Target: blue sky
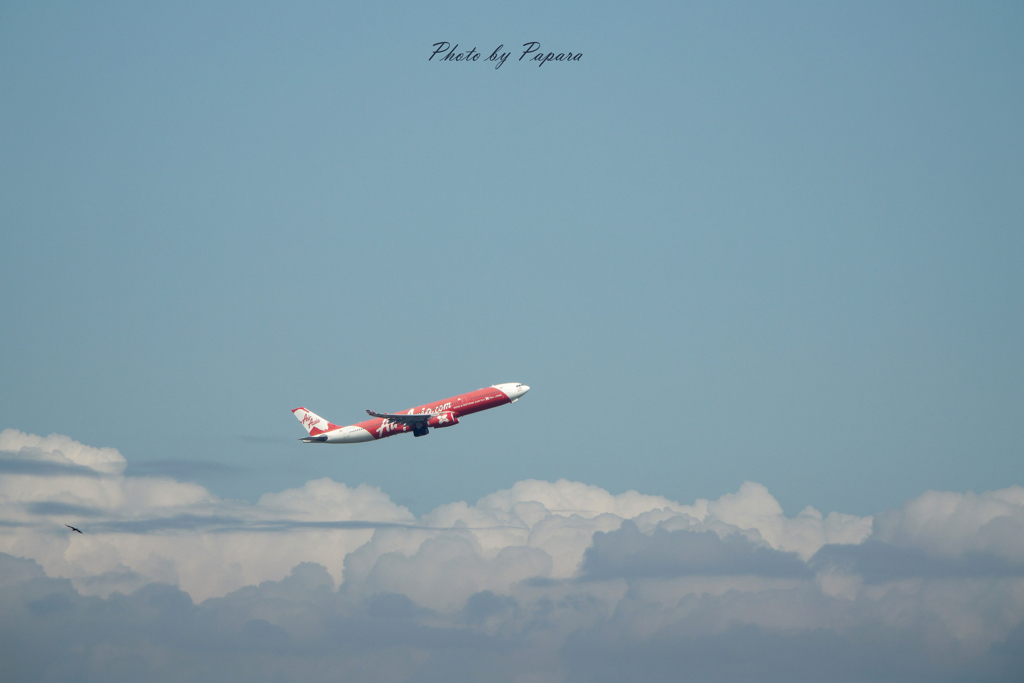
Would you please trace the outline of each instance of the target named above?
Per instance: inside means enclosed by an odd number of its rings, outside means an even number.
[[[0,669],[13,680],[503,680],[510,681],[678,680],[680,670],[708,680],[1017,680],[1024,662],[1024,191],[1024,7],[1019,3],[668,3],[602,8],[587,4],[95,3],[3,3],[0,15]],[[456,428],[353,446],[308,446],[290,410],[301,405],[339,424],[502,382],[530,384],[523,401],[469,417]],[[429,61],[438,40],[487,55],[501,44],[514,55],[503,65]],[[572,64],[517,61],[526,41],[584,55]]]
[[[764,483],[791,515],[806,506],[869,515],[930,489],[989,490],[1024,481],[1024,274],[1024,173],[1024,11],[1019,4],[651,4],[643,7],[447,4],[173,5],[31,3],[0,7],[0,346],[0,426],[117,448],[134,468],[198,481],[216,494],[249,500],[326,475],[351,486],[370,482],[418,514],[451,500],[471,500],[524,479],[569,479],[682,500],[720,496],[747,480]],[[290,409],[302,405],[340,424],[508,380],[533,386],[525,400],[416,441],[406,436],[356,447],[304,447]],[[544,50],[583,52],[576,63],[439,64],[426,58],[441,39],[484,53],[537,40]]]

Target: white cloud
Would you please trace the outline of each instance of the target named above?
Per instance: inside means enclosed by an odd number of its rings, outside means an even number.
[[[1024,486],[1013,486],[999,490],[986,492],[981,494],[929,491],[906,503],[898,510],[889,511],[877,516],[875,538],[899,546],[919,548],[938,555],[957,557],[969,552],[984,552],[1017,562],[1024,562]]]
[[[12,453],[23,453],[32,459],[71,464],[88,467],[103,473],[116,474],[123,472],[127,464],[125,458],[114,448],[96,448],[84,445],[64,435],[52,434],[46,437],[23,433],[15,429],[5,429],[0,434],[0,451]]]
[[[163,477],[125,476],[125,459],[114,449],[95,449],[59,435],[40,437],[7,429],[0,437],[0,443],[22,466],[0,478],[0,498],[6,519],[23,525],[0,529],[0,550],[38,560],[51,575],[71,578],[82,591],[105,595],[116,589],[127,590],[147,580],[177,584],[197,600],[222,595],[246,585],[283,578],[299,561],[324,565],[338,584],[345,579],[346,556],[360,548],[348,563],[378,587],[395,583],[382,568],[370,572],[381,556],[397,552],[411,563],[406,571],[430,572],[437,557],[422,549],[429,540],[454,548],[468,542],[486,580],[466,580],[458,591],[422,591],[427,603],[450,608],[478,590],[507,590],[509,583],[533,576],[565,580],[577,574],[595,532],[610,532],[630,518],[649,533],[660,523],[665,529],[712,530],[721,535],[738,533],[776,549],[795,550],[805,558],[827,541],[860,539],[870,527],[870,519],[831,515],[825,518],[811,509],[789,519],[763,486],[746,482],[738,493],[689,505],[632,491],[616,495],[581,482],[524,480],[470,504],[460,502],[441,506],[419,520],[378,489],[364,485],[353,488],[329,479],[310,481],[300,488],[265,494],[256,504],[220,499],[200,486]],[[524,559],[523,568],[497,571],[514,557]],[[69,536],[64,522],[86,528],[88,534]],[[69,469],[32,470],[32,464],[53,463]],[[397,572],[402,564],[393,556],[382,563]]]
[[[256,504],[221,499],[199,486],[163,477],[125,476],[125,460],[115,449],[96,449],[55,434],[45,438],[9,430],[0,434],[0,553],[0,589],[0,641],[14,642],[0,656],[25,659],[26,678],[63,678],[84,655],[94,679],[118,677],[131,660],[135,678],[174,680],[195,671],[229,671],[237,679],[404,680],[415,678],[526,680],[674,680],[683,669],[705,680],[734,680],[753,670],[785,680],[849,680],[1001,677],[1023,665],[1016,644],[1024,652],[1024,490],[1020,486],[982,494],[929,492],[874,518],[808,509],[789,518],[763,485],[747,481],[733,494],[686,504],[633,491],[616,494],[580,482],[526,480],[470,503],[445,504],[418,519],[377,488],[322,479],[263,496]],[[67,630],[84,634],[51,658],[25,639]],[[69,533],[65,521],[82,527],[86,535]]]
[[[104,594],[136,585],[141,580],[178,584],[196,600],[224,594],[246,585],[283,578],[299,561],[322,563],[340,582],[345,555],[369,541],[373,527],[336,529],[308,526],[309,522],[353,519],[381,523],[415,523],[415,516],[393,503],[380,490],[365,485],[354,488],[329,480],[312,481],[300,488],[264,496],[256,505],[218,498],[200,486],[163,477],[124,477],[125,459],[114,449],[94,449],[57,434],[43,438],[6,429],[0,436],[0,443],[9,454],[25,462],[64,462],[95,469],[104,476],[85,476],[78,471],[40,476],[29,473],[0,475],[0,515],[12,525],[0,527],[0,551],[38,560],[50,575],[71,578],[83,592]],[[84,535],[74,534],[63,526],[66,522],[83,529]],[[106,575],[107,581],[89,580]]]

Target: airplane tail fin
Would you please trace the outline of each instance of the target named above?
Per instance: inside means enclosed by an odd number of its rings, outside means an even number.
[[[310,436],[315,436],[331,430],[339,428],[339,426],[333,424],[302,407],[292,410],[293,413],[306,429]]]

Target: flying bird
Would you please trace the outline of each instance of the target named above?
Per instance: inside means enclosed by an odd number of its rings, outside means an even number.
[[[72,530],[81,534],[83,534],[83,532],[79,529],[70,525],[65,524],[65,526]]]

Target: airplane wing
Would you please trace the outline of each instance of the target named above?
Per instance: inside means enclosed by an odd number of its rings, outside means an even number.
[[[382,414],[367,410],[365,412],[374,417],[383,418],[394,422],[412,427],[416,427],[427,423],[434,415],[429,413],[413,414]]]

